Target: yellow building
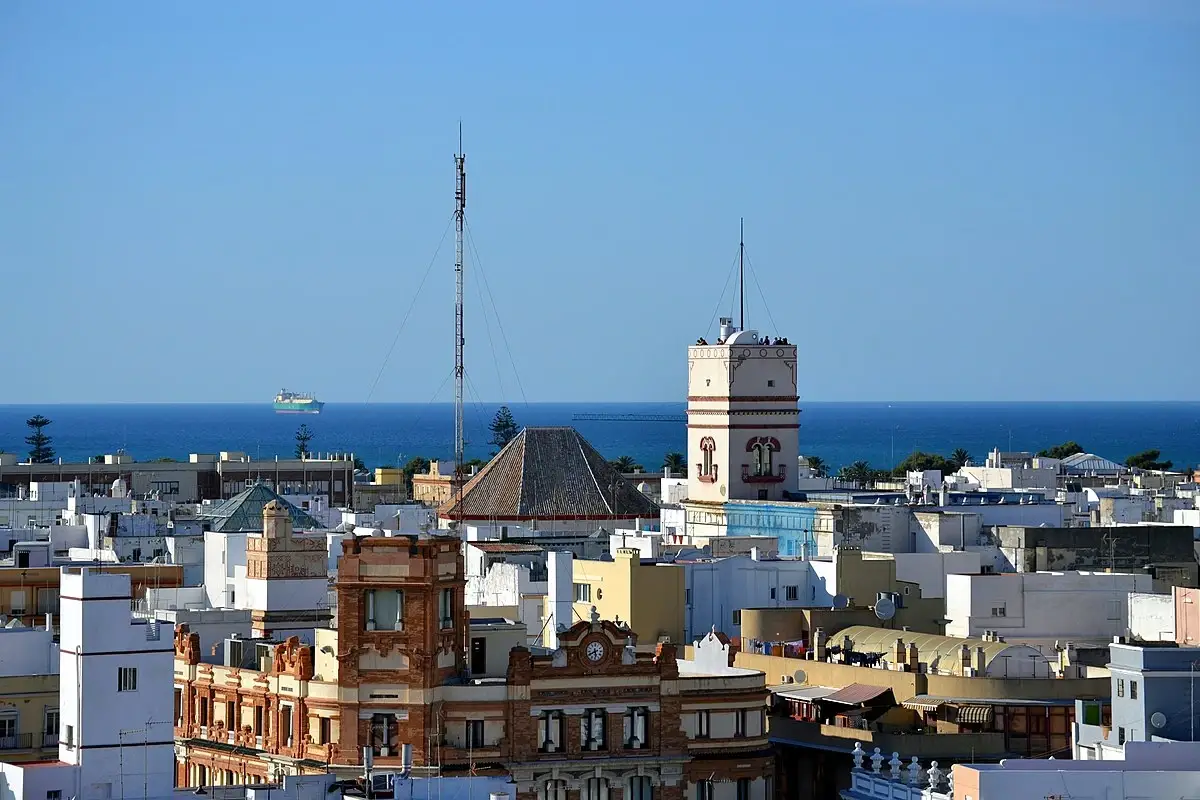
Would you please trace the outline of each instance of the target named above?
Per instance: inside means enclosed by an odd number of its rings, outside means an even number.
[[[53,632],[44,628],[15,627],[0,629],[0,652],[5,655],[0,661],[0,761],[15,763],[58,759],[59,705],[58,645],[53,638]]]
[[[614,552],[612,561],[572,560],[572,622],[591,619],[591,611],[594,606],[601,618],[626,623],[641,636],[640,645],[651,648],[664,639],[679,644],[683,644],[685,587],[683,567],[671,564],[643,563],[639,549],[621,548]],[[557,626],[547,626],[543,639],[548,647],[556,647]]]

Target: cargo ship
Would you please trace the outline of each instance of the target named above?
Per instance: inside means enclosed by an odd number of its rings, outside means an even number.
[[[275,396],[274,405],[275,413],[286,414],[320,414],[324,404],[311,395],[291,392],[285,389]]]

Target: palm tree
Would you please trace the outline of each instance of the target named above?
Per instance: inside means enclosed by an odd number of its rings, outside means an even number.
[[[816,477],[821,478],[828,477],[829,466],[818,456],[806,456],[805,458],[810,469]]]
[[[642,470],[642,466],[635,461],[632,457],[624,455],[610,462],[611,466],[620,473],[625,474],[631,473]]]
[[[950,458],[951,463],[955,466],[956,469],[959,469],[970,464],[972,459],[968,451],[963,448],[956,448],[953,452]]]
[[[679,475],[686,476],[687,470],[686,457],[681,452],[669,452],[664,456],[663,469],[670,472],[674,475]]]
[[[862,488],[873,479],[874,473],[868,462],[860,460],[840,470],[840,477],[844,480],[852,482]]]

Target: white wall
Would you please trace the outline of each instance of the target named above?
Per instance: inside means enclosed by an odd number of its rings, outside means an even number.
[[[0,677],[44,675],[59,674],[59,644],[53,639],[53,631],[42,628],[0,628]]]
[[[956,551],[952,552],[917,553],[898,553],[894,555],[898,581],[918,583],[922,598],[945,598],[946,576],[952,574],[979,574],[981,570],[981,554],[977,552],[967,552]]]
[[[1114,636],[1124,635],[1128,624],[1127,594],[1131,592],[1150,592],[1153,579],[1148,575],[1075,572],[1038,572],[991,575],[947,575],[946,615],[949,620],[946,631],[947,636],[978,637],[986,630],[993,630],[1010,642],[1028,643],[1049,656],[1056,642],[1108,642]]]
[[[1128,600],[1129,635],[1145,641],[1175,641],[1175,634],[1176,609],[1173,594],[1164,594],[1129,593]]]
[[[204,535],[204,585],[210,607],[221,608],[227,605],[228,590],[234,584],[235,568],[241,566],[243,573],[246,563],[246,546],[247,536],[245,532],[229,533],[206,531]]]
[[[746,554],[715,560],[683,563],[686,598],[684,634],[688,641],[701,636],[715,628],[729,636],[741,636],[740,622],[734,622],[734,612],[749,608],[782,608],[827,607],[831,605],[834,592],[824,579],[813,570],[814,562],[795,560],[758,560]],[[795,588],[795,598],[789,600],[789,587]]]
[[[328,577],[322,576],[318,578],[284,579],[246,579],[245,584],[245,596],[235,596],[234,608],[268,611],[295,611],[312,610],[327,606],[328,602]]]

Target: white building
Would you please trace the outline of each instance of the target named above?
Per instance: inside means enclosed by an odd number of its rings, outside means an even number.
[[[1045,655],[1052,657],[1056,643],[1110,642],[1114,636],[1124,636],[1128,623],[1128,593],[1151,591],[1153,579],[1150,575],[1082,572],[1036,572],[986,575],[948,575],[946,579],[946,636],[978,637],[991,630],[1008,641],[1024,643],[1037,648]]]
[[[1156,641],[1175,641],[1176,619],[1176,608],[1175,599],[1172,594],[1162,594],[1131,592],[1128,596],[1128,635],[1136,640],[1151,642]]]
[[[13,797],[118,798],[137,794],[148,797],[171,796],[174,784],[173,682],[174,652],[172,629],[154,622],[131,619],[129,603],[131,588],[129,576],[87,567],[63,568],[61,578],[60,760],[63,768],[37,766],[22,770],[21,788]],[[6,768],[10,788],[16,789]]]

